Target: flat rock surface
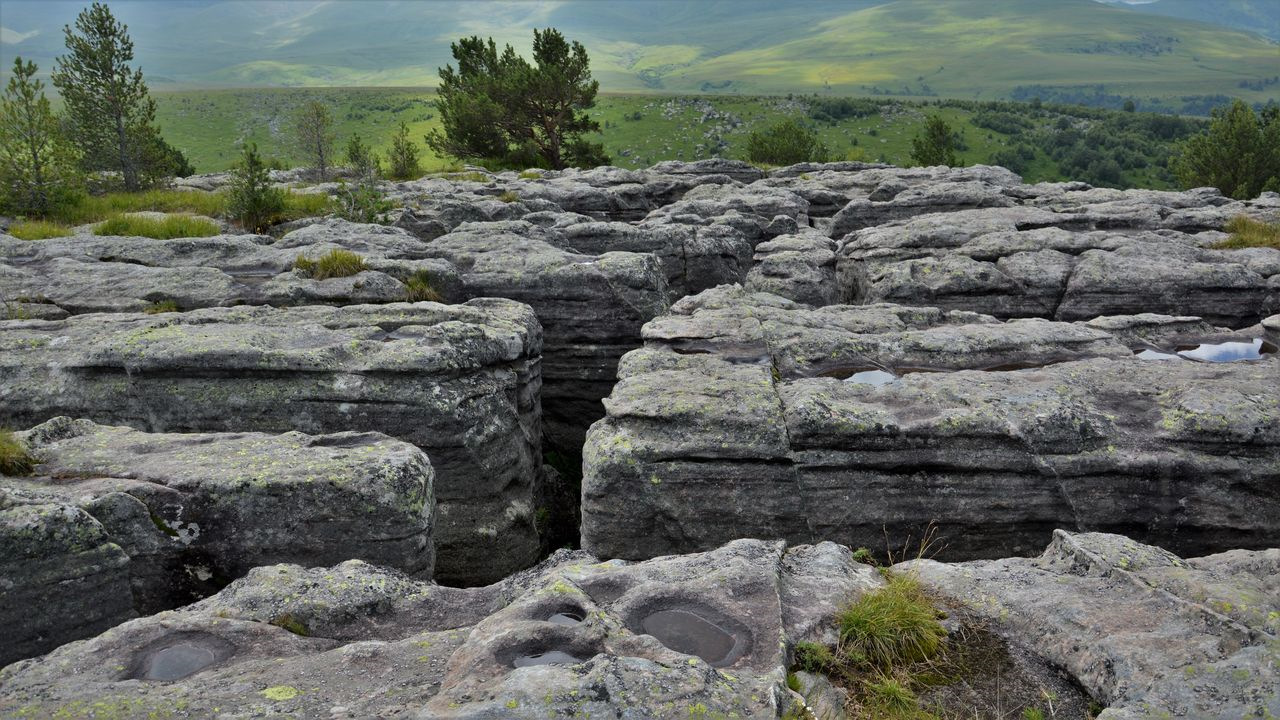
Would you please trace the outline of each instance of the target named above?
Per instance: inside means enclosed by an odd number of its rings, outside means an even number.
[[[4,662],[35,654],[88,634],[80,619],[119,605],[117,621],[178,606],[209,593],[257,566],[285,562],[324,566],[353,557],[429,578],[435,561],[432,531],[435,510],[432,469],[426,455],[415,446],[375,433],[344,432],[327,435],[240,433],[157,434],[59,417],[16,435],[40,461],[32,477],[0,477],[6,545],[4,607],[9,631],[0,647]],[[119,591],[113,583],[96,586],[98,594],[73,601],[69,588],[93,586],[92,576],[110,566],[130,585],[121,598],[100,595]],[[104,552],[125,559],[84,568],[83,557]]]
[[[448,580],[472,582],[496,579],[533,561],[539,548],[532,517],[541,473],[539,386],[541,331],[529,307],[506,299],[476,299],[460,305],[430,303],[276,309],[264,307],[221,308],[157,315],[119,314],[85,315],[54,321],[9,321],[0,327],[0,423],[21,428],[61,415],[131,426],[153,432],[238,431],[327,433],[348,430],[382,432],[425,449],[436,472],[435,492],[440,505],[437,575]]]
[[[1280,712],[1280,675],[1277,671],[1277,648],[1280,632],[1280,550],[1234,551],[1187,560],[1114,534],[1057,532],[1047,550],[1039,557],[947,564],[924,560],[909,562],[903,569],[918,576],[933,592],[960,599],[968,610],[987,620],[997,632],[1022,642],[1050,662],[1066,670],[1107,707],[1098,720],[1125,720],[1161,717],[1220,719],[1273,716]]]

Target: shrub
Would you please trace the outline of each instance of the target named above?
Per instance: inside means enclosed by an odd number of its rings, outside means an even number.
[[[174,300],[165,300],[152,303],[142,310],[147,314],[156,314],[174,312],[179,312],[180,308]]]
[[[375,179],[381,172],[380,164],[376,154],[368,146],[364,144],[359,134],[353,134],[345,149],[346,161],[361,181],[369,181]]]
[[[866,663],[879,667],[891,667],[931,658],[939,651],[947,633],[938,620],[938,613],[924,594],[917,579],[894,574],[885,587],[865,594],[857,601],[841,611],[837,618],[842,654],[853,663]]]
[[[385,224],[388,220],[387,215],[394,207],[394,203],[387,200],[373,183],[362,182],[354,186],[341,185],[337,193],[338,201],[337,215],[351,222]]]
[[[219,234],[220,230],[219,226],[208,219],[184,215],[171,215],[161,219],[156,219],[133,215],[117,215],[106,220],[95,227],[94,234],[101,236],[133,236],[163,239],[206,237]]]
[[[23,240],[39,240],[72,235],[72,231],[68,228],[57,223],[46,221],[19,221],[10,226],[7,232],[14,237]]]
[[[443,298],[433,286],[429,270],[418,270],[405,281],[406,291],[406,299],[410,302],[428,301],[435,302],[441,302]]]
[[[934,166],[938,165],[957,166],[954,132],[940,116],[934,115],[929,117],[925,125],[924,134],[915,136],[912,141],[911,159],[919,166]]]
[[[399,180],[415,179],[421,176],[422,172],[419,161],[419,147],[409,139],[409,131],[406,123],[402,120],[392,140],[392,147],[389,153],[390,173],[392,178]]]
[[[11,431],[0,430],[0,474],[12,476],[23,476],[32,474],[38,461],[29,451],[23,443],[17,439]]]
[[[815,133],[795,120],[787,118],[762,131],[753,131],[748,139],[747,148],[748,159],[752,162],[776,165],[788,165],[803,162],[825,162],[829,156],[828,149],[819,139]]]
[[[286,208],[286,193],[280,189],[272,187],[268,169],[259,156],[256,145],[250,144],[244,148],[241,160],[234,171],[227,197],[227,208],[230,215],[244,227],[255,232],[263,232]]]
[[[300,255],[296,260],[294,267],[315,280],[346,277],[355,275],[367,269],[365,262],[358,254],[344,250],[335,249],[315,260],[310,259]]]
[[[1237,216],[1228,222],[1224,229],[1232,235],[1228,238],[1211,246],[1216,249],[1238,249],[1256,247],[1266,247],[1280,249],[1280,224],[1270,224],[1244,216]]]

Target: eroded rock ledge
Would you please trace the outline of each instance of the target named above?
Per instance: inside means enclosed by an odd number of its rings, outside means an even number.
[[[878,548],[889,538],[919,537],[931,522],[948,542],[940,557],[966,559],[1026,554],[1046,542],[1053,527],[1118,532],[1180,552],[1275,546],[1279,541],[1280,359],[1271,353],[1253,362],[1215,363],[1137,358],[1133,353],[1152,346],[1168,351],[1215,330],[1194,318],[1151,316],[1105,318],[1086,324],[1025,320],[1003,322],[970,313],[886,305],[809,308],[776,297],[721,289],[677,303],[674,314],[646,325],[647,347],[624,356],[606,418],[592,427],[585,450],[582,536],[584,548],[604,556],[636,558],[706,549],[736,537],[780,537],[796,543],[826,540]]]
[[[435,470],[439,508],[437,577],[449,582],[489,582],[535,561],[540,546],[532,523],[541,469],[539,398],[541,331],[529,307],[509,300],[481,299],[454,306],[430,303],[276,309],[265,307],[218,308],[164,315],[115,314],[85,315],[54,321],[10,321],[0,325],[0,424],[24,428],[59,415],[127,425],[154,432],[238,431],[327,433],[348,430],[382,432],[425,449]]]
[[[352,557],[430,578],[435,554],[432,535],[435,508],[431,465],[422,450],[380,434],[348,432],[326,435],[239,433],[156,434],[59,417],[16,436],[41,461],[34,477],[0,477],[0,575],[6,578],[0,620],[8,628],[0,645],[0,664],[35,655],[131,618],[177,607],[207,595],[257,566],[289,561],[310,566],[333,564]]]

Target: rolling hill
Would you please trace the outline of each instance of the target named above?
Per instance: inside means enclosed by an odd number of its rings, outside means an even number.
[[[436,68],[449,61],[449,41],[468,34],[489,35],[527,50],[531,27],[554,26],[588,46],[596,75],[607,91],[669,93],[761,93],[816,92],[990,99],[1013,96],[1031,86],[1146,98],[1230,95],[1257,102],[1280,96],[1280,82],[1266,82],[1280,74],[1280,44],[1253,33],[1198,21],[1155,14],[1158,5],[1175,14],[1191,6],[1189,0],[1164,0],[1139,6],[1082,0],[877,0],[767,2],[763,0],[604,0],[505,2],[407,2],[179,0],[175,2],[121,0],[110,4],[135,38],[138,59],[154,87],[331,86],[432,86]],[[61,25],[71,21],[84,3],[64,0],[5,0],[0,45],[0,67],[8,67],[15,53],[34,58],[46,71],[62,48]],[[1237,24],[1248,21],[1248,0],[1224,0],[1241,12],[1223,14]]]

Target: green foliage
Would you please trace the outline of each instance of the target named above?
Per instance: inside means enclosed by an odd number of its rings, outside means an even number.
[[[175,312],[179,312],[180,308],[174,300],[165,300],[152,303],[142,310],[147,314],[157,314]]]
[[[582,137],[601,128],[585,111],[593,107],[600,84],[591,77],[586,49],[578,42],[568,43],[560,32],[552,28],[534,31],[532,66],[508,44],[500,54],[491,37],[487,42],[477,37],[463,38],[450,46],[458,68],[449,65],[441,69],[437,105],[443,128],[427,134],[427,144],[439,154],[513,167],[534,164],[559,169],[572,165],[589,167],[610,162],[600,144],[590,142]]]
[[[231,182],[227,192],[227,213],[245,228],[255,232],[264,232],[285,209],[286,195],[284,191],[271,185],[269,170],[259,157],[256,145],[250,144],[243,149],[241,162],[233,172]]]
[[[819,139],[813,131],[807,128],[794,119],[786,118],[763,130],[752,132],[747,141],[747,157],[750,162],[774,165],[788,165],[804,162],[825,162],[830,156],[829,150]]]
[[[10,226],[7,232],[14,237],[23,240],[38,240],[69,236],[73,234],[70,228],[60,224],[48,221],[19,221]]]
[[[167,239],[215,236],[221,231],[218,225],[205,218],[183,215],[170,215],[160,219],[134,215],[116,215],[105,220],[94,228],[94,234],[101,236],[134,236],[158,239]]]
[[[42,82],[34,78],[37,66],[18,57],[14,61],[13,73],[0,100],[0,211],[26,216],[44,216],[76,203],[83,194],[83,177],[78,168],[79,157],[66,139],[53,113]]]
[[[295,261],[294,267],[313,279],[320,280],[353,276],[367,269],[366,265],[362,257],[353,252],[335,248],[315,261],[300,255]]]
[[[419,157],[419,147],[410,139],[408,125],[402,120],[399,125],[396,133],[392,138],[392,146],[388,155],[391,168],[391,178],[398,180],[406,180],[417,179],[422,173]]]
[[[128,65],[133,59],[133,44],[124,25],[118,22],[105,4],[95,2],[77,16],[74,29],[66,25],[64,32],[68,53],[58,58],[51,79],[63,99],[69,135],[80,148],[84,169],[118,172],[125,190],[136,190],[164,176],[187,170],[185,158],[162,139],[155,124],[155,103],[150,96],[140,69],[133,69]]]
[[[1207,131],[1188,140],[1175,164],[1177,176],[1186,187],[1205,186],[1216,187],[1226,196],[1241,200],[1254,198],[1264,190],[1280,190],[1280,107],[1273,104],[1264,109],[1260,118],[1245,102],[1236,99],[1228,109],[1215,111]]]
[[[1038,708],[1024,708],[1022,715],[1023,720],[1045,720],[1044,712]]]
[[[323,182],[328,179],[328,173],[332,160],[335,137],[333,117],[328,106],[320,101],[313,101],[305,104],[295,114],[293,120],[295,142],[299,150],[314,172],[317,179]]]
[[[39,461],[12,432],[7,430],[0,430],[0,475],[19,476],[30,475]]]
[[[795,692],[800,692],[802,688],[799,678],[794,672],[788,672],[786,678],[786,684],[789,689]]]
[[[377,156],[362,140],[359,134],[353,134],[349,140],[345,149],[346,161],[361,182],[375,180],[381,173],[380,163]]]
[[[284,613],[272,619],[269,623],[302,637],[309,637],[311,634],[305,623],[290,613]]]
[[[834,652],[827,646],[809,641],[799,641],[794,648],[794,667],[812,673],[830,673],[838,667],[839,660]]]
[[[860,563],[871,565],[876,565],[878,564],[872,552],[867,547],[858,547],[852,554],[853,559]]]
[[[410,302],[428,301],[435,302],[442,302],[443,298],[433,286],[432,280],[429,270],[418,270],[405,280],[406,294],[406,300]]]
[[[1228,222],[1224,229],[1232,235],[1228,238],[1211,246],[1216,249],[1237,249],[1259,247],[1280,249],[1280,224],[1270,224],[1244,216],[1237,216]]]
[[[841,653],[850,661],[886,668],[929,659],[938,653],[947,633],[938,620],[938,613],[923,592],[918,581],[907,576],[892,575],[885,587],[866,593],[856,602],[843,609],[837,619]]]
[[[518,194],[511,190],[506,190],[498,196],[499,200],[505,203],[509,203],[518,202],[520,198]]]
[[[140,192],[115,192],[83,197],[73,206],[62,208],[53,214],[53,219],[68,224],[80,224],[99,221],[121,213],[152,211],[171,213],[188,213],[210,216],[218,216],[227,212],[227,194],[210,192],[153,189]]]
[[[352,186],[342,183],[337,192],[338,204],[337,215],[352,222],[385,224],[388,220],[387,214],[395,207],[394,203],[386,199],[375,184],[368,182],[362,182]]]
[[[917,135],[912,141],[911,160],[916,164],[922,166],[935,166],[939,165],[956,166],[955,144],[952,130],[940,116],[934,115],[929,117],[925,125],[923,135]]]
[[[865,702],[876,717],[885,718],[915,718],[920,716],[917,697],[907,684],[894,677],[886,676],[865,684]]]

